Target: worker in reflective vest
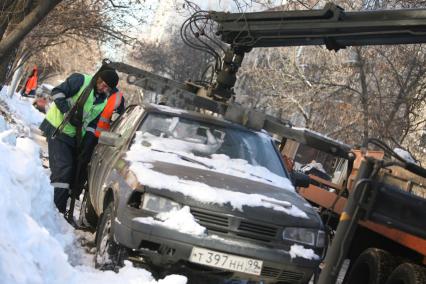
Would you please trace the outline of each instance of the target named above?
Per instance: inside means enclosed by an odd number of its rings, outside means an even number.
[[[24,96],[30,96],[34,97],[37,88],[38,80],[38,71],[36,66],[34,66],[34,67],[31,74],[28,78],[21,92],[21,95]]]
[[[80,184],[77,188],[80,190],[75,193],[78,197],[81,193],[87,180],[88,170],[88,166],[95,147],[97,145],[99,136],[102,131],[109,131],[112,123],[113,114],[117,114],[120,115],[124,113],[125,109],[125,100],[122,93],[115,89],[113,94],[109,97],[105,106],[102,112],[98,118],[88,125],[86,129],[86,134],[83,139],[82,146],[82,151],[80,157],[81,167],[81,171],[79,175],[80,180]]]
[[[76,156],[76,152],[81,152],[77,148],[76,133],[77,127],[81,127],[82,136],[84,135],[88,125],[96,124],[100,115],[106,106],[109,95],[115,92],[119,79],[118,74],[113,69],[106,69],[97,73],[94,77],[85,74],[75,73],[70,76],[62,83],[53,89],[51,94],[53,102],[47,113],[45,118],[39,127],[47,138],[49,155],[49,162],[51,173],[51,184],[54,188],[54,202],[60,212],[65,214],[67,202],[70,195],[71,185],[74,181],[76,165],[79,161]],[[81,124],[71,119],[59,133],[54,137],[51,135],[62,122],[65,116],[86,89],[90,92],[84,104]]]

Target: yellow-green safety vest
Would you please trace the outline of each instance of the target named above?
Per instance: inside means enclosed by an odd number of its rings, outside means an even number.
[[[84,105],[83,110],[83,118],[82,135],[84,136],[86,131],[85,131],[89,123],[99,116],[103,110],[107,102],[107,98],[102,103],[94,105],[94,91],[92,90],[89,95]],[[62,122],[64,118],[64,114],[59,110],[53,101],[45,118],[55,127],[58,127]],[[80,89],[74,96],[70,98],[71,106],[72,107],[88,85],[89,85],[92,78],[92,76],[86,75],[84,73],[84,82]],[[69,123],[67,123],[61,132],[71,137],[75,137],[76,133],[76,128]]]

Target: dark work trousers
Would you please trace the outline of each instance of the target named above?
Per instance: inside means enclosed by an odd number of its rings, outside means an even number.
[[[51,172],[50,181],[51,179],[51,184],[54,188],[54,203],[61,213],[65,213],[66,209],[67,201],[70,195],[70,188],[72,184],[74,176],[75,162],[76,159],[75,154],[75,146],[71,143],[64,141],[58,134],[54,139],[50,138],[47,139],[48,144],[49,162]]]
[[[81,145],[81,152],[79,158],[80,165],[79,182],[76,191],[76,196],[80,195],[84,186],[87,181],[88,177],[88,165],[89,163],[95,147],[97,144],[98,140],[92,132],[88,131],[84,137],[83,138]]]

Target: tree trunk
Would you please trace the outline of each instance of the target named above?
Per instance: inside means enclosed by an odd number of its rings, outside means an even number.
[[[365,140],[368,139],[369,133],[369,113],[368,94],[368,90],[365,72],[365,62],[361,54],[361,48],[356,48],[357,56],[358,54],[359,66],[359,70],[361,89],[361,104],[363,115],[363,141],[367,141]]]
[[[9,52],[9,53],[2,57],[0,57],[0,85],[7,84],[6,80],[10,64],[12,60],[13,56],[13,52]]]
[[[19,24],[9,33],[0,41],[0,62],[10,51],[17,47],[27,34],[62,0],[42,0],[44,1],[39,1],[39,3]]]

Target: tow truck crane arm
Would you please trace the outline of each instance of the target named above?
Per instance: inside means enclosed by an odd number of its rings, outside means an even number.
[[[236,74],[241,64],[245,54],[253,48],[264,47],[319,45],[324,45],[330,50],[337,51],[348,46],[380,45],[395,44],[413,44],[426,42],[426,9],[385,10],[371,11],[346,12],[338,6],[330,3],[320,10],[292,11],[271,11],[251,13],[241,13],[209,12],[207,16],[218,24],[216,34],[220,36],[221,40],[231,46],[225,53],[222,69],[217,70],[217,79],[210,91],[209,96],[217,100],[227,101],[234,96],[233,88],[236,80]]]
[[[426,42],[426,9],[386,10],[346,12],[338,6],[330,3],[320,10],[296,11],[273,11],[250,13],[240,13],[210,12],[211,18],[219,24],[217,34],[221,36],[221,40],[235,47],[265,47],[319,45],[324,45],[330,50],[337,50],[350,46],[421,43]]]
[[[244,14],[236,14],[217,12],[209,12],[206,17],[218,23],[217,32],[223,42],[230,44],[229,49],[225,51],[223,62],[216,71],[217,78],[215,83],[202,86],[189,82],[183,84],[119,62],[111,62],[110,65],[119,71],[129,74],[128,82],[168,96],[177,96],[199,108],[221,114],[227,119],[257,129],[262,129],[281,136],[321,146],[323,151],[354,161],[348,146],[336,143],[325,137],[306,131],[298,131],[291,127],[291,123],[284,123],[275,118],[253,110],[247,110],[228,101],[234,96],[233,89],[236,79],[236,74],[244,58],[244,54],[257,47],[316,45],[325,45],[328,49],[337,51],[348,46],[356,46],[384,44],[410,44],[426,42],[426,9],[348,12],[333,4],[328,4],[321,10],[278,12],[263,12]],[[325,261],[326,265],[320,276],[318,283],[323,284],[335,283],[339,271],[358,220],[365,218],[422,236],[425,231],[415,229],[423,227],[414,222],[405,224],[401,217],[390,214],[387,207],[376,208],[373,201],[380,195],[393,200],[397,197],[405,203],[400,210],[419,217],[424,213],[424,201],[401,192],[398,188],[385,191],[376,190],[378,186],[382,188],[390,186],[375,183],[374,176],[378,168],[383,167],[382,161],[369,159],[358,175],[359,184],[356,194],[351,194],[342,219],[337,229],[336,236],[327,254]],[[414,164],[406,163],[403,167],[426,178],[426,170]],[[205,35],[203,30],[198,30],[197,37]],[[368,206],[367,215],[364,214],[366,203]]]

